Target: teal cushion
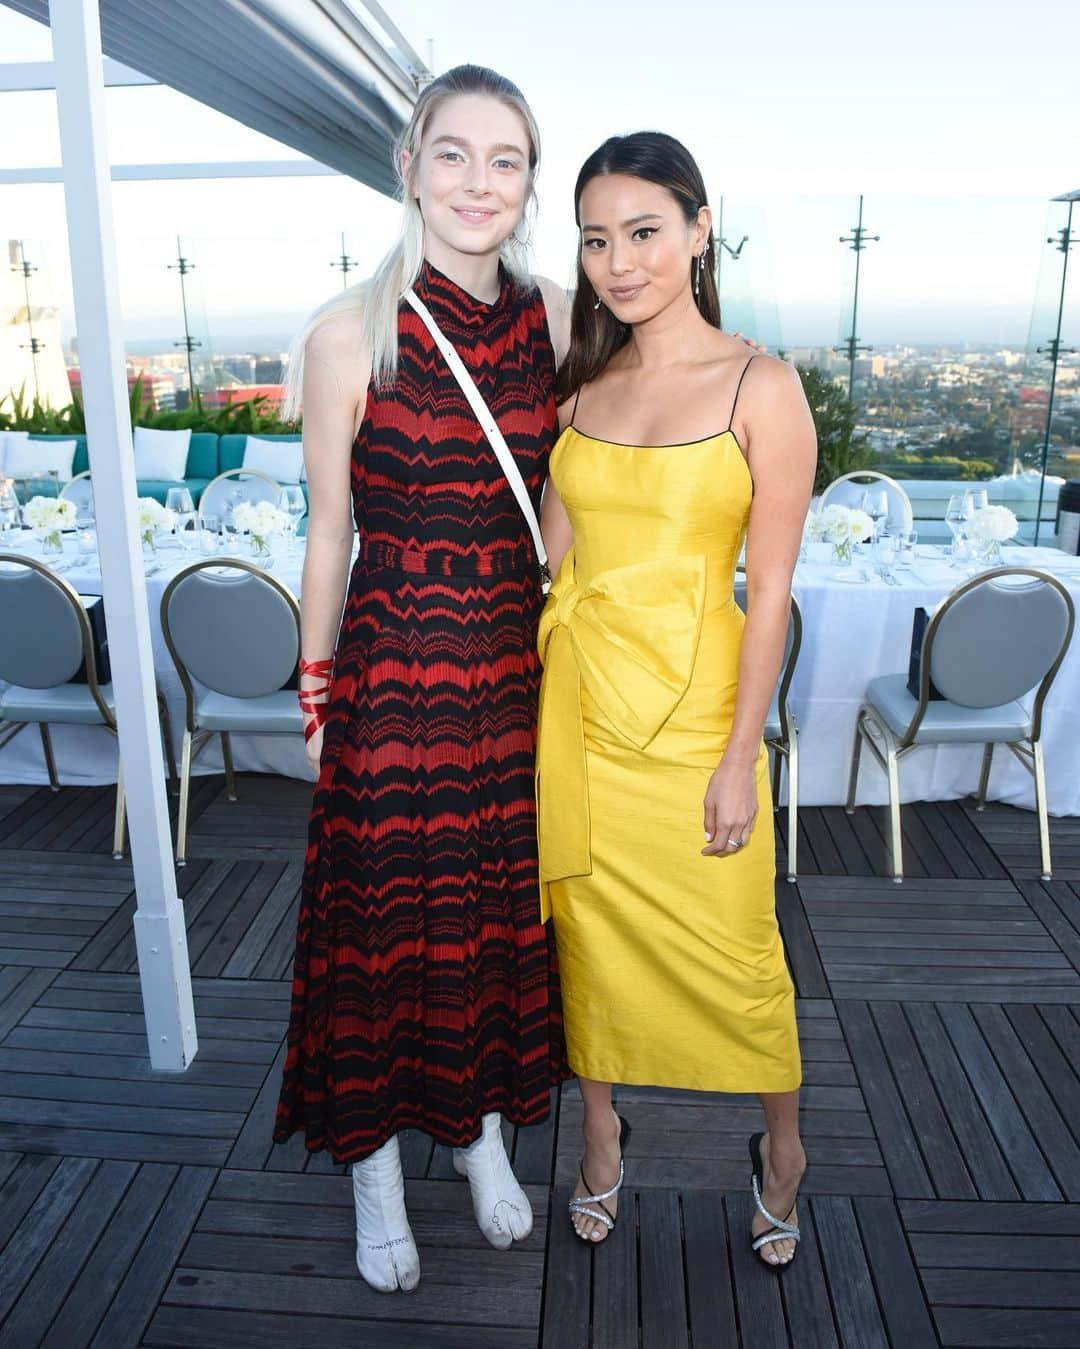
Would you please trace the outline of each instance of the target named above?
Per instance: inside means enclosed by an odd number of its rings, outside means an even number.
[[[990,708],[968,708],[943,699],[929,702],[924,717],[915,736],[915,743],[988,743],[1013,742],[1025,739],[1031,732],[1031,715],[1016,701]],[[907,677],[904,673],[877,677],[867,687],[866,700],[896,736],[903,737],[919,704],[907,689]]]
[[[193,432],[190,439],[188,457],[185,472],[185,479],[212,479],[219,471],[219,437],[213,432]]]
[[[219,455],[220,471],[223,472],[242,467],[245,447],[248,438],[246,434],[227,434],[220,437]],[[258,433],[256,438],[271,441],[285,441],[294,442],[302,439],[302,435],[294,433],[284,434],[266,434]]]

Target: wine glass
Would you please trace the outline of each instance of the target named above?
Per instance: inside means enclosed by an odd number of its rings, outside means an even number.
[[[18,500],[13,484],[10,480],[1,480],[0,485],[0,534],[6,535],[19,529],[21,524],[21,513]],[[5,540],[6,545],[14,545],[15,539]]]
[[[172,511],[175,517],[175,529],[179,544],[185,550],[188,546],[188,530],[194,525],[195,509],[190,491],[185,487],[170,487],[167,492],[165,507]]]
[[[279,504],[289,517],[289,551],[293,552],[295,548],[295,542],[300,522],[307,511],[307,502],[302,488],[298,485],[289,484],[283,487]]]
[[[975,511],[969,494],[965,492],[951,495],[948,502],[945,517],[945,521],[953,537],[952,550],[953,565],[958,566],[966,550],[967,531]]]
[[[874,539],[880,534],[880,522],[887,518],[889,506],[887,491],[883,488],[870,487],[863,491],[861,501],[861,509],[871,518],[874,528]]]

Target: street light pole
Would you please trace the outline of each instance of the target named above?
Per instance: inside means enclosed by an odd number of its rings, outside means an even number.
[[[1047,468],[1050,446],[1058,364],[1061,355],[1074,353],[1075,349],[1061,346],[1061,336],[1063,320],[1069,253],[1074,241],[1072,234],[1072,220],[1075,203],[1080,199],[1080,190],[1054,199],[1068,203],[1066,222],[1062,229],[1047,238],[1047,243],[1054,245],[1063,256],[1056,327],[1055,335],[1045,347],[1036,347],[1037,354],[1048,354],[1051,362],[1050,382],[1044,440],[1041,457],[1038,501],[1035,524],[1034,545],[1038,545]]]
[[[863,213],[864,197],[860,193],[858,211],[858,222],[851,235],[840,237],[839,242],[849,244],[856,257],[853,303],[850,333],[844,343],[834,348],[838,352],[846,353],[849,364],[849,381],[848,398],[852,401],[855,376],[855,365],[857,354],[862,351],[871,351],[872,347],[859,343],[857,335],[857,321],[859,297],[861,254],[869,242],[880,242],[880,236],[869,236],[863,226]]]

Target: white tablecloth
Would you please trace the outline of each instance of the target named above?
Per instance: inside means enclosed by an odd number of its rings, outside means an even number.
[[[885,585],[857,560],[852,575],[869,579],[844,582],[832,563],[812,561],[798,565],[793,586],[805,619],[803,645],[790,700],[800,729],[800,803],[807,805],[835,805],[843,802],[856,713],[870,678],[907,670],[914,608],[936,604],[965,577],[948,566],[935,549],[920,548],[913,572],[897,571],[898,586]],[[1080,637],[1076,638],[1060,671],[1043,716],[1050,809],[1058,815],[1080,815],[1080,740],[1075,731],[1080,708]],[[915,751],[900,767],[904,800],[952,799],[971,793],[977,785],[981,747],[951,746]],[[101,729],[55,726],[52,733],[62,783],[97,784],[115,781],[116,747],[111,735]],[[159,564],[146,579],[157,679],[169,705],[177,738],[183,726],[184,704],[181,686],[163,641],[159,616],[160,598],[170,577],[196,555],[169,548],[158,553]],[[300,736],[234,736],[235,767],[310,780]],[[0,781],[36,784],[47,782],[39,737],[30,727],[0,753]],[[995,756],[990,798],[1029,808],[1034,807],[1031,777],[1004,747]],[[1080,603],[1080,561],[1050,549],[1006,548],[1006,562],[1047,567],[1063,577]],[[101,593],[96,561],[76,558],[71,540],[67,543],[65,578],[83,594]],[[886,800],[884,777],[871,756],[863,753],[858,802],[880,804]],[[278,551],[272,574],[299,595],[302,556]],[[223,771],[217,739],[205,748],[194,766],[197,774]],[[35,546],[18,550],[37,555]]]

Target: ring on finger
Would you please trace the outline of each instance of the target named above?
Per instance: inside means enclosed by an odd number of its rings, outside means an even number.
[[[744,839],[730,837],[727,842],[726,847],[733,850],[737,850],[743,847],[745,843]]]

